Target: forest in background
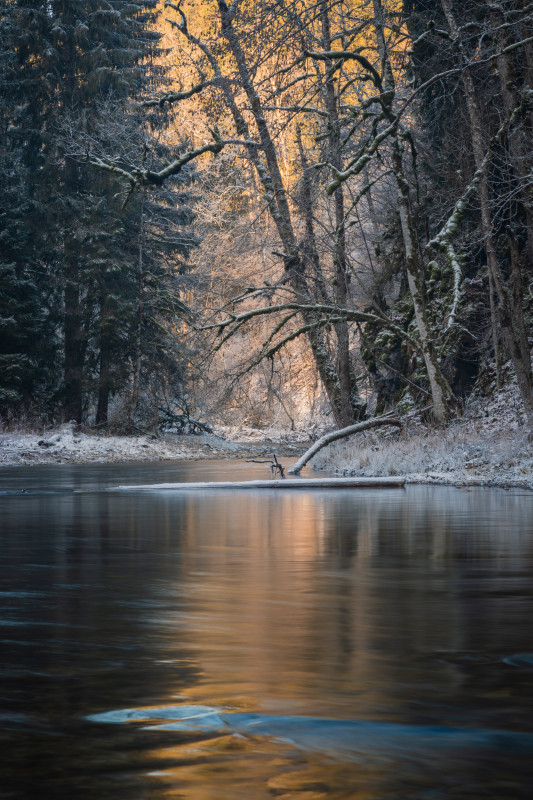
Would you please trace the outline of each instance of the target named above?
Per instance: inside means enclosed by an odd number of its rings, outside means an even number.
[[[533,384],[531,366],[533,219],[533,4],[515,1],[464,0],[318,0],[191,0],[182,3],[8,0],[0,13],[0,414],[3,420],[69,421],[126,432],[216,418],[251,424],[307,425],[318,419],[338,428],[390,409],[405,413],[417,408],[441,423],[458,414],[474,388],[489,394],[514,375],[528,425],[533,428]]]

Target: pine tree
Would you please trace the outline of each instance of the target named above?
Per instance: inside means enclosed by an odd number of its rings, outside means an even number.
[[[50,375],[47,398],[51,405],[61,399],[64,419],[81,421],[91,400],[91,391],[98,395],[97,421],[106,420],[109,394],[124,380],[124,366],[119,371],[112,366],[124,361],[121,351],[127,342],[127,324],[121,327],[134,305],[128,246],[124,232],[129,215],[136,217],[132,207],[122,212],[114,197],[122,189],[114,178],[89,170],[66,151],[63,140],[65,121],[74,116],[82,119],[86,134],[97,126],[102,101],[107,97],[121,114],[119,101],[139,93],[156,78],[149,61],[157,50],[158,35],[149,27],[156,2],[73,0],[42,2],[38,0],[11,0],[0,13],[0,83],[3,90],[0,111],[3,130],[7,135],[0,153],[6,190],[1,197],[3,258],[0,315],[3,327],[2,350],[9,359],[9,372],[4,370],[6,400],[16,405],[22,397],[31,398],[37,375]],[[52,351],[58,323],[60,330],[60,347]],[[60,370],[62,375],[60,392],[52,390]]]
[[[28,413],[45,415],[55,388],[56,377],[53,367],[55,338],[53,313],[53,294],[49,282],[49,263],[42,208],[35,196],[36,173],[40,169],[42,140],[37,129],[35,109],[27,98],[36,91],[32,64],[21,65],[27,56],[31,31],[21,29],[16,4],[9,3],[0,18],[0,414],[5,417]]]

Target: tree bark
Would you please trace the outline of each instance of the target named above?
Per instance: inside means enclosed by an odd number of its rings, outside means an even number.
[[[106,325],[107,309],[105,299],[102,302],[100,324],[100,343],[99,366],[98,397],[95,424],[102,427],[108,424],[108,414],[110,390],[110,383],[111,351],[109,337],[109,332]]]
[[[478,187],[481,210],[481,222],[488,267],[492,277],[496,294],[496,311],[505,344],[514,368],[522,401],[530,429],[533,430],[533,380],[530,350],[523,311],[523,297],[511,292],[506,284],[499,263],[492,231],[492,227],[489,178],[482,133],[482,122],[478,107],[472,75],[464,56],[460,38],[460,33],[452,9],[450,0],[441,0],[452,38],[459,45],[465,66],[462,78],[470,126],[473,153],[476,169],[481,170],[481,176]]]
[[[397,138],[395,138],[393,145],[393,165],[395,177],[399,193],[398,200],[398,205],[405,252],[405,263],[410,293],[412,298],[416,322],[432,396],[434,413],[436,420],[443,423],[447,421],[448,415],[447,401],[451,394],[449,387],[442,374],[435,349],[432,342],[427,316],[424,287],[424,277],[417,250],[415,240],[414,226],[410,210],[409,187],[403,171],[402,156]]]
[[[83,367],[83,355],[80,298],[79,286],[76,281],[76,269],[73,262],[69,265],[74,272],[70,274],[64,292],[64,321],[63,325],[64,339],[63,414],[65,422],[74,421],[79,424],[82,422],[82,389]]]
[[[362,418],[366,409],[366,404],[360,396],[354,374],[350,356],[349,329],[346,320],[335,324],[335,330],[338,344],[337,369],[341,391],[341,401],[343,405],[343,418],[348,421]],[[334,194],[335,222],[334,258],[335,274],[335,301],[342,309],[348,306],[348,284],[345,223],[344,190],[342,184]],[[342,171],[341,140],[337,92],[331,68],[332,60],[325,59],[325,81],[324,85],[325,105],[328,116],[328,133],[327,140],[329,161],[334,170]],[[320,14],[322,34],[322,46],[325,52],[331,52],[332,46],[330,23],[327,2],[322,1],[320,8]]]
[[[398,191],[398,205],[405,255],[405,263],[409,288],[413,303],[414,312],[433,402],[433,412],[438,422],[445,422],[448,417],[447,401],[451,395],[451,391],[440,369],[437,354],[433,345],[427,314],[424,285],[424,271],[417,251],[415,227],[411,212],[409,186],[403,166],[403,156],[397,129],[393,133],[392,150],[393,171]],[[383,97],[382,106],[390,122],[395,120],[391,103],[396,91],[394,77],[386,42],[383,10],[380,0],[373,0],[374,12],[374,22],[379,53],[382,66]]]
[[[316,239],[313,216],[313,197],[311,175],[311,170],[303,146],[300,125],[296,129],[296,137],[302,173],[301,184],[301,189],[298,200],[299,210],[304,220],[305,236],[301,248],[305,259],[313,268],[313,277],[312,282],[316,288],[316,295],[321,302],[332,305],[333,301],[327,289],[319,257]]]
[[[63,405],[64,422],[76,421],[79,425],[82,421],[83,408],[82,393],[84,360],[86,345],[82,323],[82,316],[80,302],[80,288],[81,278],[79,264],[79,244],[72,232],[74,221],[72,215],[68,222],[71,232],[65,236],[63,244],[63,267],[65,279],[63,332],[64,340]],[[70,107],[76,92],[76,66],[75,43],[71,34],[63,45],[65,53],[65,73],[63,95],[58,102]],[[73,157],[66,156],[63,175],[63,192],[70,200],[75,196],[78,182],[78,170]],[[68,27],[73,25],[73,9],[67,6],[64,16]]]
[[[260,98],[255,88],[242,47],[233,26],[232,13],[224,0],[218,0],[223,35],[226,39],[236,64],[242,86],[247,97],[259,136],[266,163],[266,169],[257,153],[251,156],[269,203],[269,207],[285,252],[285,266],[287,277],[298,302],[308,303],[311,297],[307,284],[305,272],[306,263],[298,246],[292,222],[288,198],[279,167],[276,149],[265,116]],[[311,325],[308,334],[308,339],[317,369],[331,405],[335,421],[339,426],[353,421],[354,416],[346,397],[346,387],[342,385],[335,367],[331,359],[318,321],[312,313],[303,311],[302,316],[306,325]],[[247,126],[232,97],[232,112],[238,128],[246,130]]]
[[[144,312],[144,236],[145,232],[144,223],[145,196],[146,190],[143,186],[141,193],[140,224],[138,246],[137,271],[137,305],[135,323],[135,338],[134,343],[132,388],[130,398],[128,410],[128,425],[132,430],[135,426],[135,418],[137,411],[139,401],[142,358],[141,346],[142,336],[142,328]]]

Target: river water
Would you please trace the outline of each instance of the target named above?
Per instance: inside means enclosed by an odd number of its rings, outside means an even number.
[[[267,477],[264,466],[227,461],[154,465],[64,465],[0,469],[0,604],[0,798],[123,800],[231,800],[349,798],[359,800],[530,799],[533,773],[533,492],[479,488],[415,487],[396,489],[293,491],[106,491],[116,485]]]

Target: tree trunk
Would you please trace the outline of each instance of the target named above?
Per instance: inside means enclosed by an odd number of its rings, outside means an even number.
[[[531,140],[524,141],[524,131],[511,127],[508,133],[508,143],[509,159],[518,180],[520,193],[526,216],[528,243],[528,259],[533,265],[533,185],[530,178],[533,161],[531,154]],[[517,77],[514,73],[512,61],[505,49],[510,43],[506,34],[507,28],[503,27],[506,21],[503,9],[487,1],[490,11],[490,17],[496,32],[495,38],[498,54],[496,60],[499,78],[501,94],[505,111],[508,118],[519,105],[519,97],[517,83]]]
[[[405,263],[410,293],[412,298],[416,322],[427,373],[429,380],[435,418],[440,422],[445,422],[448,417],[447,401],[451,393],[448,385],[441,372],[428,324],[423,279],[423,271],[420,264],[415,241],[414,226],[410,210],[409,187],[403,171],[402,156],[397,138],[396,137],[393,146],[393,167],[399,194],[398,199],[398,205],[405,252]]]
[[[74,235],[66,235],[64,242],[63,265],[65,278],[63,335],[64,340],[63,413],[65,422],[74,421],[81,424],[83,411],[82,398],[83,373],[85,349],[80,301],[80,292],[79,245]],[[64,44],[65,58],[65,76],[62,97],[58,100],[66,106],[71,103],[75,94],[76,82],[76,69],[75,44],[70,34]],[[76,163],[72,157],[66,156],[63,175],[63,193],[71,200],[78,190],[78,172]],[[73,8],[66,7],[64,17],[68,27],[73,23]],[[72,228],[74,221],[72,216],[67,222]]]
[[[491,321],[491,334],[495,363],[495,367],[496,387],[498,391],[502,388],[502,360],[500,342],[500,331],[497,317],[495,291],[492,273],[489,271],[488,275],[489,279],[489,302]]]
[[[312,283],[316,289],[316,296],[322,302],[328,305],[333,305],[333,301],[327,289],[321,266],[316,240],[313,216],[313,199],[311,175],[313,170],[308,163],[302,141],[300,125],[296,129],[296,137],[302,173],[301,188],[298,200],[299,210],[304,219],[305,235],[301,248],[303,255],[307,263],[313,267],[313,276]]]
[[[448,417],[447,401],[451,395],[451,391],[441,371],[428,323],[424,285],[424,271],[420,261],[416,244],[416,234],[410,206],[409,185],[404,171],[401,145],[398,139],[398,132],[395,131],[392,147],[393,172],[398,190],[398,204],[405,255],[405,263],[410,293],[412,298],[416,322],[433,401],[433,413],[438,422],[445,422]],[[383,86],[383,96],[382,107],[392,123],[395,119],[392,107],[392,100],[396,92],[394,77],[386,42],[384,16],[380,0],[373,0],[375,26],[378,48],[382,66]]]
[[[64,367],[63,408],[64,422],[74,421],[79,424],[82,422],[82,395],[83,357],[80,298],[79,288],[76,281],[76,271],[70,275],[64,291]],[[74,264],[70,263],[71,270],[75,270]]]
[[[259,96],[254,86],[244,53],[233,26],[232,13],[224,0],[218,0],[222,29],[236,63],[242,86],[247,97],[259,136],[266,163],[266,168],[254,147],[250,149],[250,157],[255,166],[269,203],[269,209],[274,221],[285,252],[285,266],[288,281],[294,292],[297,301],[303,304],[309,303],[311,296],[307,285],[305,271],[306,263],[298,246],[293,227],[287,194],[279,167],[276,149],[267,123]],[[331,405],[336,424],[343,425],[353,421],[354,417],[346,400],[346,387],[341,385],[337,371],[330,357],[320,325],[320,320],[311,312],[303,310],[302,315],[305,324],[309,326],[308,339],[317,369]],[[247,132],[247,126],[232,96],[230,106],[239,132]]]
[[[366,404],[360,397],[350,357],[348,322],[343,321],[335,324],[335,330],[338,344],[337,365],[343,408],[343,417],[347,422],[360,419],[366,410]],[[335,279],[335,302],[341,308],[346,308],[348,301],[348,284],[346,246],[344,198],[344,190],[342,184],[333,195],[335,211],[335,230],[334,253]],[[341,142],[337,92],[331,68],[332,60],[325,60],[325,103],[328,116],[328,155],[330,163],[335,170],[342,171]],[[332,48],[330,25],[327,3],[322,1],[320,9],[322,36],[322,46],[325,52],[330,52]]]
[[[135,418],[138,406],[140,391],[140,384],[142,357],[141,348],[143,315],[144,315],[144,226],[145,189],[143,186],[141,198],[140,221],[137,266],[137,305],[135,323],[135,338],[134,343],[132,387],[129,404],[128,413],[128,425],[132,430],[135,426]]]
[[[473,152],[476,169],[481,170],[481,176],[478,186],[481,210],[482,231],[487,259],[488,268],[492,276],[496,293],[496,311],[505,344],[514,368],[529,427],[533,431],[533,380],[530,351],[523,311],[523,296],[518,297],[509,290],[500,268],[492,232],[489,177],[482,134],[482,122],[477,103],[474,84],[470,70],[467,66],[463,72],[463,83],[468,114],[469,118]],[[452,10],[450,0],[440,0],[453,38],[461,48],[460,35]]]
[[[106,308],[104,304],[102,311],[100,327],[100,346],[99,369],[98,398],[97,408],[95,422],[97,426],[103,426],[107,425],[110,390],[110,381],[111,353],[109,335],[106,329]]]
[[[386,415],[368,420],[352,425],[340,430],[337,430],[323,436],[308,449],[293,466],[288,469],[287,474],[292,475],[296,475],[300,473],[302,468],[322,449],[331,443],[365,430],[386,425],[391,425],[401,429],[403,425],[402,421],[397,417],[390,415]]]

